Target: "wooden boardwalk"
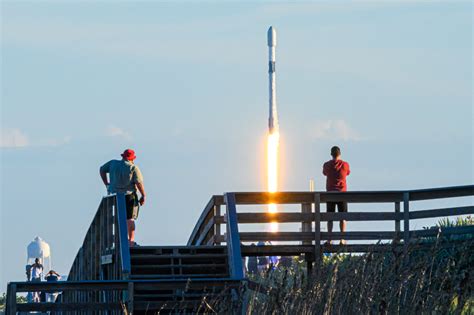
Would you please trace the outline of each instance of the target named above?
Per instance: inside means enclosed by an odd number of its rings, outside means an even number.
[[[6,315],[10,315],[25,311],[52,311],[59,314],[140,314],[146,311],[170,312],[178,309],[194,312],[198,309],[202,310],[202,297],[218,295],[232,306],[238,287],[246,281],[243,260],[246,256],[267,256],[271,255],[292,256],[304,255],[310,269],[319,262],[324,252],[406,252],[409,247],[427,238],[474,234],[474,226],[446,228],[412,229],[415,220],[474,214],[473,198],[468,198],[467,205],[430,209],[416,210],[410,209],[414,202],[474,196],[474,185],[405,191],[323,192],[233,192],[211,197],[190,236],[187,244],[183,246],[145,246],[130,249],[128,245],[125,212],[125,199],[123,195],[113,195],[103,198],[87,232],[82,246],[77,253],[66,282],[50,283],[36,283],[14,282],[8,284]],[[342,213],[327,213],[321,211],[321,206],[328,202],[346,201],[350,204],[374,204],[388,211],[365,211]],[[17,304],[15,299],[18,292],[28,292],[32,291],[63,292],[55,303],[37,303]],[[339,220],[369,222],[365,231],[348,231],[344,233],[321,231],[326,222]],[[275,222],[293,229],[280,232],[262,232],[262,224],[267,224]],[[266,213],[263,207],[268,204],[279,204],[280,213]],[[337,241],[341,239],[350,240],[350,245],[324,245],[327,240]],[[381,231],[376,224],[381,221],[389,222],[393,229]],[[240,206],[260,208],[255,211],[243,212],[236,210]],[[250,243],[260,241],[277,243],[256,246]],[[293,211],[287,211],[287,205],[293,205]],[[294,211],[295,205],[299,205],[299,211]]]

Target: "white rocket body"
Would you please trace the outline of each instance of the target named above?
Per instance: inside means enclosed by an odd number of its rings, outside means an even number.
[[[276,30],[272,25],[268,30],[267,37],[267,41],[269,49],[269,131],[271,135],[279,130],[277,109],[276,100],[276,83],[275,64],[276,58],[275,54],[276,46]]]

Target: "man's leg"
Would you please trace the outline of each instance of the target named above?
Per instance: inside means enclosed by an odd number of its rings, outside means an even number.
[[[127,220],[128,238],[129,242],[129,246],[133,246],[134,245],[135,229],[135,222],[133,219],[129,219]]]
[[[338,212],[347,212],[347,202],[339,202],[338,205]],[[341,232],[345,232],[346,230],[346,220],[341,220],[339,226],[340,226],[340,230]],[[341,239],[341,244],[346,244],[346,241],[343,239]]]

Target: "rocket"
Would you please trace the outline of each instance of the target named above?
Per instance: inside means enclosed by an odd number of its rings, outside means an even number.
[[[267,38],[267,42],[269,50],[269,112],[269,131],[271,135],[279,130],[278,119],[276,101],[276,85],[275,62],[276,38],[276,29],[272,26],[268,29]]]

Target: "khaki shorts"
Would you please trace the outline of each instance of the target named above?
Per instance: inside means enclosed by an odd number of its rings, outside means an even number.
[[[127,216],[127,220],[131,219],[135,220],[138,218],[139,210],[139,202],[138,197],[136,193],[131,193],[133,194],[129,194],[125,195],[126,207]]]

